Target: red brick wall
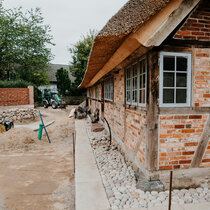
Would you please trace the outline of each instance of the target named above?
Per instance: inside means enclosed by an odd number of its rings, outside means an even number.
[[[146,130],[145,124],[146,126],[146,116],[145,114],[141,114],[135,111],[127,109],[126,112],[126,145],[129,150],[134,153],[137,148],[137,157],[140,162],[144,165],[145,165],[145,159],[146,141],[146,136],[145,138],[146,133],[145,128]],[[140,141],[140,143],[138,146],[138,142]],[[139,146],[138,147],[138,148],[135,147]]]
[[[202,115],[160,115],[159,122],[159,168],[160,170],[185,168],[189,168],[194,154],[197,148],[198,142],[199,142],[208,117],[208,114]],[[209,156],[208,150],[206,157],[208,160]]]
[[[146,114],[141,114],[137,111],[127,108],[125,110],[124,103],[125,94],[124,87],[124,70],[120,70],[117,74],[114,75],[114,102],[105,102],[105,106],[104,115],[108,122],[112,130],[117,136],[124,144],[127,149],[137,158],[142,165],[145,165],[146,136],[145,128],[146,120]]]
[[[0,88],[0,106],[11,106],[24,105],[28,105],[29,103],[29,89],[27,88]]]
[[[199,6],[189,17],[184,24],[174,36],[174,39],[194,40],[207,41],[209,41],[210,39],[210,2],[205,1],[205,5],[204,3]]]
[[[125,92],[124,89],[125,88],[124,85],[124,70],[120,70],[118,74],[115,74],[114,79],[114,101],[121,104],[124,104],[125,93],[123,92]]]
[[[194,93],[194,102],[193,106],[200,107],[210,107],[210,49],[197,49],[199,48],[195,49],[195,57],[194,76],[194,85],[193,89]]]

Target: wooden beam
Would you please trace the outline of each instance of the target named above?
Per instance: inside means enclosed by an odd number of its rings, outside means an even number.
[[[165,24],[170,17],[170,16],[181,4],[183,0],[171,0],[170,3],[168,3],[166,7],[163,8],[160,12],[155,15],[141,26],[135,33],[134,36],[141,44],[147,47],[151,46],[155,46],[154,45],[153,43],[150,44],[152,38],[153,41],[153,36],[163,27],[161,26],[165,27]],[[177,19],[180,20],[179,23],[183,20],[181,19]],[[167,34],[170,34],[170,32],[167,32]],[[160,45],[162,42],[163,41],[160,41]]]
[[[86,87],[88,87],[92,86],[92,85],[106,74],[108,73],[118,65],[122,62],[137,49],[148,42],[155,32],[164,23],[174,10],[176,10],[179,6],[183,0],[171,0],[166,7],[161,10],[158,14],[151,18],[151,20],[147,21],[140,29],[130,34],[122,44],[104,66],[93,78]]]
[[[105,75],[108,73],[118,65],[125,59],[134,51],[142,45],[135,39],[131,37],[128,37],[123,43],[109,60],[104,66],[93,78],[87,86],[88,87],[93,85],[100,79]]]
[[[201,139],[198,145],[197,149],[195,153],[191,164],[191,168],[195,168],[200,166],[201,163],[207,147],[208,143],[208,142],[210,139],[210,116],[209,114],[208,120],[207,120],[205,128],[201,137]]]
[[[149,52],[148,55],[148,64],[147,91],[147,117],[146,121],[147,125],[146,131],[147,129],[146,138],[146,165],[148,170],[152,172],[158,170],[158,132],[159,110],[158,106],[159,88],[159,75],[158,56],[158,52]]]
[[[152,46],[160,46],[160,45],[171,33],[181,22],[196,6],[200,1],[201,0],[180,0],[182,1],[178,0],[176,1],[172,1],[174,5],[173,7],[169,8],[169,11],[172,11],[171,13],[161,25],[160,24],[158,30],[155,31],[150,37],[146,42],[146,39],[143,45],[147,47]],[[164,11],[163,9],[162,12],[162,16],[166,16],[167,15],[163,13]],[[176,7],[177,5],[177,8],[173,11],[172,12],[173,8]],[[171,4],[167,5],[170,6],[170,5]],[[160,15],[161,11],[159,14]]]

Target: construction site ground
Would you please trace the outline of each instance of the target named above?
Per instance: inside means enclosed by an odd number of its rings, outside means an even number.
[[[74,177],[72,143],[72,134],[74,131],[74,120],[68,118],[69,110],[62,110],[58,109],[54,110],[50,108],[46,109],[41,108],[41,112],[46,123],[55,120],[55,122],[47,128],[48,133],[52,143],[50,145],[43,130],[42,142],[38,140],[38,133],[27,127],[28,125],[33,124],[39,125],[40,121],[39,116],[34,120],[27,120],[16,124],[20,125],[0,135],[0,209],[19,210],[26,210],[67,209],[74,210]]]

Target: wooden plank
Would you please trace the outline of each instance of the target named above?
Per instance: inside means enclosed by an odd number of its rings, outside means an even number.
[[[150,171],[154,171],[158,169],[158,131],[159,111],[158,107],[159,87],[159,77],[158,56],[158,52],[151,52],[149,53],[148,54],[148,66],[147,93],[147,126],[147,130],[146,137],[147,135],[146,146],[146,165],[148,170]]]
[[[191,165],[192,168],[195,168],[200,166],[200,162],[201,163],[207,147],[209,139],[210,139],[210,116],[209,116],[207,121],[206,124],[205,128],[201,137],[201,139],[199,143],[196,151],[193,158]]]

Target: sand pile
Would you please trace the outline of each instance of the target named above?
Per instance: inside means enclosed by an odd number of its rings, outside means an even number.
[[[35,144],[36,142],[37,136],[35,132],[33,132],[33,130],[26,128],[14,128],[3,134],[0,134],[0,149],[7,150],[23,149],[23,148],[27,149],[31,144]]]
[[[14,128],[3,134],[0,134],[0,150],[27,150],[32,149],[38,145],[40,145],[48,143],[47,137],[43,129],[43,135],[41,143],[38,139],[38,132],[34,132],[32,129],[28,128],[18,127],[19,128]],[[52,144],[55,144],[62,141],[63,140],[67,137],[71,135],[74,130],[74,120],[68,118],[68,113],[65,112],[60,110],[55,110],[57,111],[51,110],[43,110],[42,109],[44,122],[48,122],[54,120],[55,120],[55,123],[48,127],[47,126],[47,131],[51,140]]]

